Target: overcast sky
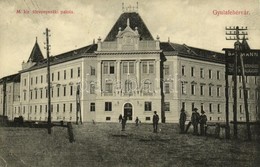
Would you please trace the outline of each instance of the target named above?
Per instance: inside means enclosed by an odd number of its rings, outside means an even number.
[[[21,70],[21,64],[23,60],[27,61],[34,45],[36,36],[38,37],[38,42],[45,58],[47,52],[44,48],[45,37],[43,33],[47,27],[51,30],[50,45],[51,43],[51,55],[55,55],[78,48],[91,44],[93,40],[98,38],[99,36],[104,39],[122,12],[122,1],[126,6],[131,5],[136,5],[137,0],[0,0],[1,17],[0,26],[0,78],[7,75],[13,74]],[[227,47],[233,47],[233,41],[225,41],[225,26],[233,26],[235,25],[248,27],[249,40],[248,42],[251,48],[256,49],[260,49],[260,0],[139,0],[139,9],[138,11],[154,38],[159,35],[161,41],[168,41],[168,36],[171,42],[182,44],[184,43],[191,46],[221,52],[222,48]],[[68,10],[73,11],[73,14],[51,14],[47,15],[43,14],[17,14],[16,10],[28,10],[31,12],[34,10]],[[226,15],[217,16],[213,14],[213,10],[244,10],[249,11],[249,15],[244,16]]]

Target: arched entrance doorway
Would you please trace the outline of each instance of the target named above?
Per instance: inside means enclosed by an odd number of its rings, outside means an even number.
[[[132,104],[128,103],[127,102],[124,106],[124,116],[128,117],[127,118],[127,120],[132,120],[132,116],[133,112],[132,108]]]

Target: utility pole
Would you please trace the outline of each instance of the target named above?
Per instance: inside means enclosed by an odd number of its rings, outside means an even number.
[[[48,94],[48,134],[51,134],[51,127],[52,129],[51,120],[51,101],[50,88],[51,90],[50,83],[50,64],[49,51],[50,47],[49,42],[49,35],[50,37],[49,32],[51,31],[47,28],[46,27],[46,32],[44,33],[46,36],[46,48],[45,46],[47,53],[47,78],[48,84],[47,82],[48,86],[47,88]]]
[[[249,35],[244,31],[247,31],[247,27],[241,27],[235,26],[237,27],[230,27],[225,29],[230,31],[225,33],[227,34],[225,35],[234,36],[233,38],[230,37],[225,39],[230,40],[236,40],[236,42],[234,44],[235,55],[234,56],[234,69],[233,73],[234,87],[233,91],[234,95],[234,103],[233,107],[234,117],[234,138],[237,138],[237,79],[238,69],[237,65],[238,57],[239,55],[240,65],[241,65],[239,69],[239,75],[242,75],[243,90],[244,96],[244,103],[246,114],[246,120],[248,136],[248,140],[251,140],[251,133],[249,119],[249,115],[247,99],[247,92],[245,79],[245,75],[243,58],[241,52],[243,51],[242,49],[242,45],[239,40],[240,40],[240,35],[242,35],[244,36],[243,40],[248,40],[248,38],[245,38],[245,35]]]

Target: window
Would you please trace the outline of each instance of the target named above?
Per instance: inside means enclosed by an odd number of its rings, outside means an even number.
[[[170,92],[170,84],[169,83],[165,83],[165,94],[169,94]]]
[[[144,106],[144,110],[147,111],[152,111],[152,102],[145,102]]]
[[[154,73],[154,62],[150,61],[152,62],[147,61],[143,61],[142,64],[142,69],[143,73],[147,74],[150,73]]]
[[[212,79],[212,70],[209,70],[209,79]]]
[[[26,86],[26,77],[24,80],[24,86]]]
[[[217,88],[217,96],[220,97],[220,89],[222,88],[218,87]]]
[[[115,69],[114,62],[110,62],[109,65],[109,72],[110,74],[114,74]]]
[[[192,84],[191,87],[191,94],[194,95],[195,95],[195,88],[196,88],[194,84]]]
[[[154,64],[151,62],[149,62],[149,73],[151,73],[149,74],[154,73]]]
[[[127,74],[128,72],[128,63],[127,62],[123,62],[123,73]]]
[[[201,111],[205,110],[204,109],[204,105],[205,104],[201,103]]]
[[[31,78],[31,86],[33,83],[33,78]]]
[[[51,96],[52,98],[54,94],[53,89],[52,87],[51,89]]]
[[[37,99],[37,90],[35,90],[35,99]]]
[[[54,81],[54,73],[52,73],[52,79],[50,80]]]
[[[57,75],[57,79],[59,82],[60,78],[60,72],[58,72]]]
[[[195,68],[193,67],[191,67],[191,77],[194,77],[195,75]]]
[[[64,80],[66,80],[66,70],[64,70]]]
[[[164,105],[164,111],[170,111],[170,102],[165,102]]]
[[[148,65],[147,67],[148,62],[142,62],[142,69],[143,73],[147,73],[148,71],[147,72]]]
[[[169,65],[164,65],[164,75],[169,75],[170,71],[169,73]]]
[[[255,78],[254,83],[257,84],[257,77],[255,75]]]
[[[73,69],[70,70],[71,78],[73,78]]]
[[[105,111],[112,111],[112,102],[105,102]]]
[[[181,90],[182,94],[186,94],[186,85],[183,81],[181,84]]]
[[[48,95],[48,90],[46,88],[46,99]]]
[[[47,105],[45,105],[45,113],[47,113],[47,109],[48,109]]]
[[[26,91],[22,93],[24,93],[24,102],[26,99]]]
[[[222,112],[221,111],[221,105],[219,104],[218,103],[217,108],[218,113]]]
[[[32,113],[32,106],[30,106],[30,113]]]
[[[243,113],[242,106],[243,105],[239,105],[239,110],[241,114]]]
[[[209,96],[212,96],[212,86],[209,86]]]
[[[129,62],[129,73],[134,73],[134,62]]]
[[[92,81],[90,84],[90,94],[95,94],[95,85]]]
[[[111,119],[111,117],[106,117],[106,121],[110,121]]]
[[[200,68],[200,78],[204,78],[204,69],[202,68]]]
[[[193,101],[192,104],[191,110],[193,110],[195,107],[195,103]]]
[[[42,105],[40,105],[40,113],[42,113]]]
[[[63,95],[66,96],[66,86],[64,86],[63,89]]]
[[[67,111],[66,110],[66,104],[64,102],[63,107],[63,112]]]
[[[109,61],[105,61],[103,64],[103,73],[106,74],[114,74],[115,70],[114,62],[110,61],[109,63]]]
[[[185,102],[182,102],[182,109],[185,109],[186,107],[186,106]]]
[[[25,114],[25,106],[23,106],[23,114]]]
[[[70,104],[70,112],[72,112],[73,108],[73,104],[71,102]]]
[[[220,80],[220,71],[217,71],[217,80]]]
[[[204,86],[202,85],[200,85],[200,95],[202,95],[203,97],[204,93]]]
[[[35,105],[35,113],[37,113],[37,105]]]
[[[150,117],[145,117],[146,122],[147,121],[150,121]]]
[[[247,84],[248,82],[248,76],[245,76],[245,80]]]
[[[209,103],[209,112],[212,112],[212,103]]]
[[[72,97],[73,93],[73,86],[71,84],[70,89],[70,94]]]
[[[182,75],[183,77],[185,74],[185,67],[186,66],[182,65],[182,71],[181,69]]]
[[[90,103],[90,110],[91,112],[95,112],[95,103]]]
[[[57,87],[57,97],[59,97],[60,93],[60,89],[61,88]]]
[[[95,69],[92,65],[90,68],[91,73],[90,71],[91,75],[95,75]]]
[[[36,76],[35,81],[36,85],[38,82],[38,77]]]
[[[43,96],[43,92],[41,88],[40,90],[40,96],[41,100]]]
[[[242,89],[240,87],[239,92],[239,98],[242,98]]]
[[[79,66],[78,69],[78,75],[76,76],[80,77],[81,72],[81,68]]]
[[[59,112],[59,104],[57,104],[57,112]]]
[[[40,78],[42,79],[40,79],[41,81],[39,82],[43,83],[43,76],[42,74]]]

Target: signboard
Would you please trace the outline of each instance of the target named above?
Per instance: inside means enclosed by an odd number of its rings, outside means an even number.
[[[247,51],[243,51],[239,52],[238,58],[237,61],[237,73],[238,75],[242,75],[240,57],[241,54],[243,59],[244,65],[245,75],[248,76],[259,76],[260,74],[260,50],[252,50],[254,49]],[[233,75],[234,73],[234,56],[237,54],[235,50],[233,49],[226,49],[225,47],[225,54],[226,58],[227,72],[228,75]]]

